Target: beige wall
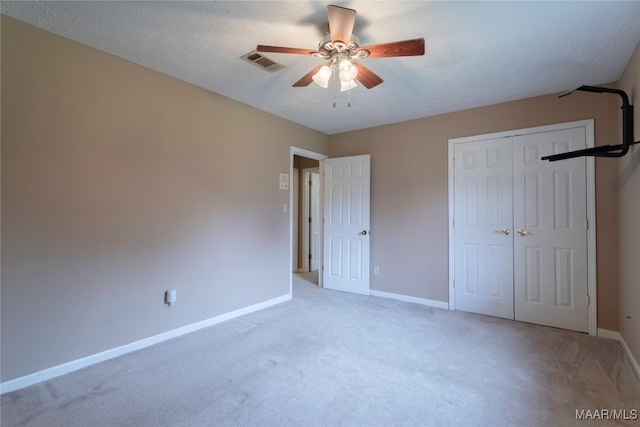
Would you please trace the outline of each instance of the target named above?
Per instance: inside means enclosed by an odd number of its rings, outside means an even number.
[[[371,266],[380,266],[380,276],[371,276],[371,289],[439,301],[448,301],[448,178],[447,153],[448,139],[592,118],[595,119],[596,144],[616,143],[619,125],[617,113],[619,106],[615,97],[578,92],[559,100],[556,95],[539,97],[330,136],[330,157],[370,153],[372,165],[371,196]],[[598,289],[598,327],[618,331],[617,247],[617,161],[613,159],[597,159],[596,166]]]
[[[640,363],[640,144],[632,146],[629,154],[619,159],[619,208],[618,213],[620,231],[619,244],[619,285],[620,303],[619,318],[620,332],[636,360]],[[627,93],[634,108],[634,141],[640,141],[640,43],[618,82],[618,88]],[[632,312],[633,324],[625,317]]]
[[[289,199],[288,191],[278,190],[279,173],[289,173],[291,145],[322,153],[328,150],[327,136],[145,68],[2,16],[1,28],[2,142],[2,251],[1,348],[2,382],[289,293],[289,216],[282,211]],[[171,310],[163,306],[163,292],[171,287],[178,289],[178,302]]]

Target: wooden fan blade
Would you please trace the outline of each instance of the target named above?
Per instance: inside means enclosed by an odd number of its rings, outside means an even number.
[[[345,8],[337,6],[329,5],[328,10],[329,27],[332,43],[341,42],[348,46],[349,44],[356,18],[356,10]]]
[[[324,64],[320,64],[307,74],[291,86],[296,87],[305,87],[309,85],[313,80],[312,78],[320,69]]]
[[[365,50],[369,52],[368,58],[394,57],[407,56],[417,56],[424,55],[425,51],[425,42],[424,38],[418,38],[416,39],[407,40],[371,45],[361,47],[355,51],[356,55],[360,50]]]
[[[374,73],[369,69],[363,65],[354,61],[353,60],[353,64],[357,67],[358,71],[356,78],[360,83],[368,89],[370,89],[382,83],[383,81],[379,76]]]
[[[259,52],[283,53],[292,54],[309,55],[320,54],[320,52],[316,50],[311,50],[307,49],[284,47],[274,46],[258,45],[256,49]]]

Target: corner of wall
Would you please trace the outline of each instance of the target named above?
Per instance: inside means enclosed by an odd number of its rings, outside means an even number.
[[[631,360],[640,361],[640,265],[637,258],[640,251],[640,224],[638,220],[640,216],[640,166],[640,143],[633,146],[628,154],[618,160],[618,189],[619,255],[618,259],[619,281],[619,325],[621,340]],[[629,96],[631,105],[635,105],[634,118],[634,141],[640,140],[640,44],[638,44],[618,82],[618,88],[626,92]],[[635,367],[638,372],[637,361]]]

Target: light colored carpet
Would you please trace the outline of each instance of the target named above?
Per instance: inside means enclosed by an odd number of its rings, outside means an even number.
[[[293,300],[45,382],[1,396],[1,426],[340,426],[512,426],[637,425],[637,421],[577,421],[576,410],[640,410],[640,383],[618,342],[572,332],[458,312],[452,312],[381,298],[354,295],[321,289],[296,275]]]

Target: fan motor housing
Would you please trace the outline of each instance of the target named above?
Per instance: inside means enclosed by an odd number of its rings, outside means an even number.
[[[335,43],[331,41],[331,34],[326,34],[320,41],[318,50],[325,52],[328,57],[335,53],[341,53],[347,51],[352,52],[359,47],[359,39],[356,35],[352,34],[350,38],[348,47],[345,43],[340,41],[336,41]]]

